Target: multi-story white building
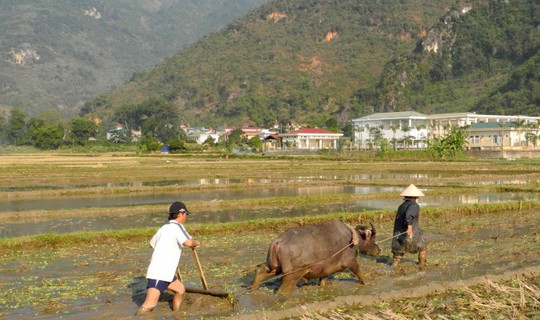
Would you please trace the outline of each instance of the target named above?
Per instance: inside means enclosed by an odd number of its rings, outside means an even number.
[[[335,133],[327,130],[316,128],[303,128],[278,135],[281,137],[283,146],[285,148],[308,150],[337,149],[338,145],[338,140],[344,135],[340,133]]]
[[[499,125],[493,126],[482,126],[487,128],[489,127],[494,128],[507,126],[508,123],[514,123],[516,127],[522,127],[529,126],[532,124],[536,124],[540,121],[540,117],[535,117],[516,115],[487,115],[472,113],[448,113],[444,114],[436,114],[427,116],[429,120],[430,138],[446,137],[453,128],[471,128],[472,124],[485,123],[496,123]]]
[[[536,139],[539,138],[540,117],[536,117],[516,115],[485,115],[473,113],[453,113],[426,115],[412,111],[400,112],[378,113],[352,120],[355,146],[360,149],[366,149],[377,148],[377,139],[385,139],[397,149],[407,148],[412,149],[425,149],[429,140],[448,136],[453,128],[465,128],[468,135],[467,147],[477,149],[494,148],[498,146],[516,148],[526,146],[536,146]]]
[[[404,112],[378,113],[352,120],[355,144],[360,149],[369,149],[376,148],[377,142],[384,138],[387,141],[397,149],[409,148],[418,149],[422,149],[427,146],[428,132],[428,120],[426,115],[412,111],[406,111]]]

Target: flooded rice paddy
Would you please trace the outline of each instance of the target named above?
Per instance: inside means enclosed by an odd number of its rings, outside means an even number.
[[[538,200],[540,172],[536,163],[479,162],[463,163],[388,163],[281,160],[258,161],[235,159],[226,163],[222,161],[167,158],[50,156],[25,162],[15,157],[0,157],[1,194],[0,199],[0,238],[43,234],[153,227],[163,225],[169,203],[180,199],[197,208],[187,224],[211,224],[266,219],[330,214],[338,212],[350,213],[376,225],[382,252],[378,258],[358,257],[369,283],[361,287],[348,271],[333,275],[330,287],[321,287],[315,282],[303,284],[287,299],[273,294],[280,280],[271,281],[256,292],[248,290],[253,277],[253,267],[264,261],[268,243],[283,230],[277,225],[253,232],[242,231],[198,238],[204,242],[199,253],[210,288],[229,291],[234,297],[234,306],[226,299],[188,293],[180,316],[171,314],[166,294],[150,318],[161,319],[191,319],[227,317],[234,319],[282,318],[303,304],[314,310],[331,305],[334,300],[349,297],[366,298],[403,290],[414,290],[423,285],[443,286],[485,275],[499,275],[540,266],[540,214],[538,210],[432,216],[422,216],[422,224],[428,244],[428,268],[422,272],[416,268],[416,256],[406,255],[399,273],[392,270],[389,238],[392,230],[392,216],[369,216],[371,210],[394,210],[400,203],[399,192],[410,182],[420,186],[427,195],[420,203],[422,208],[452,207],[467,204],[507,203]],[[0,256],[0,274],[1,280],[0,319],[130,319],[144,297],[145,273],[150,253],[147,240],[133,242],[103,243],[4,253]],[[183,252],[181,267],[186,286],[200,288],[200,278],[190,251]],[[281,205],[263,205],[265,199],[292,198]],[[344,199],[336,202],[316,201],[326,196]],[[175,179],[163,179],[163,172],[168,172]],[[312,197],[312,202],[299,201],[303,197]],[[45,215],[57,211],[59,215]]]
[[[164,222],[164,213],[154,213],[128,217],[111,215],[86,217],[83,215],[71,218],[48,219],[37,222],[30,218],[19,221],[12,221],[0,224],[0,238],[26,236],[47,233],[64,233],[82,231],[120,230],[130,228],[141,228],[151,226],[158,226]],[[327,214],[339,212],[359,212],[363,211],[395,208],[400,205],[400,200],[379,200],[376,199],[344,203],[320,204],[265,208],[253,208],[225,209],[211,208],[199,211],[190,218],[190,222],[205,223],[220,223],[273,218],[296,217],[313,214]],[[152,204],[161,205],[165,208],[178,199],[176,195],[148,195],[139,197],[95,199],[78,199],[54,200],[48,199],[27,201],[19,200],[15,210],[10,211],[77,209],[91,207],[96,207],[106,211],[108,206],[132,206]],[[303,189],[301,193],[297,188],[288,188],[279,192],[268,192],[268,190],[258,190],[261,192],[214,192],[207,194],[200,192],[193,194],[188,192],[182,193],[182,199],[187,202],[192,201],[220,201],[218,199],[225,199],[229,200],[267,197],[321,194],[343,193],[344,189],[349,189],[355,193],[361,188],[361,195],[372,189],[398,192],[402,191],[394,187],[384,188],[379,187],[373,188],[364,187],[360,188],[334,188],[314,187]],[[420,205],[424,207],[445,206],[467,204],[490,204],[518,201],[538,201],[539,194],[521,193],[509,193],[496,194],[464,194],[444,196],[428,196],[420,201]]]
[[[474,187],[497,186],[519,186],[538,183],[538,178],[529,174],[484,174],[482,170],[478,170],[478,179],[471,179],[470,173],[454,169],[444,173],[439,172],[417,173],[376,172],[361,174],[330,174],[307,175],[302,169],[289,174],[287,178],[274,178],[272,171],[268,172],[268,178],[231,178],[227,177],[213,178],[163,180],[159,174],[151,181],[145,173],[145,181],[131,182],[111,181],[96,185],[93,178],[86,183],[77,177],[63,178],[57,185],[46,181],[46,172],[33,184],[29,181],[20,187],[6,179],[0,189],[0,238],[24,236],[46,233],[63,233],[67,232],[113,230],[159,225],[163,217],[157,212],[139,214],[131,220],[124,217],[129,214],[115,215],[110,214],[43,219],[41,212],[77,211],[91,208],[106,213],[119,208],[150,206],[161,206],[165,210],[170,203],[179,199],[185,202],[200,202],[210,204],[200,210],[192,218],[193,222],[206,223],[240,221],[254,219],[293,217],[305,215],[395,208],[399,203],[399,197],[388,199],[388,194],[398,194],[408,182],[422,185],[428,196],[422,200],[421,206],[447,206],[452,205],[498,203],[517,201],[538,201],[540,193],[524,192],[495,192],[491,190],[475,190]],[[328,195],[375,195],[369,199],[326,204],[318,203],[259,208],[250,206],[231,209],[219,207],[220,202],[237,200]],[[433,191],[448,185],[459,187],[451,195],[429,195]],[[1,219],[16,214],[16,219]],[[396,165],[391,171],[400,170]],[[337,171],[344,171],[340,166]]]

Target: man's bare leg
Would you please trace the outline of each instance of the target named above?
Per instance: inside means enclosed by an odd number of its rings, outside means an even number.
[[[135,314],[136,315],[147,313],[153,310],[153,308],[157,305],[159,298],[161,294],[159,290],[155,288],[148,288],[147,291],[145,300],[141,306],[139,308]]]

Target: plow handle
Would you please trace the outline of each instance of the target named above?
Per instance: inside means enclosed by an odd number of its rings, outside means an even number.
[[[206,281],[202,267],[195,248],[192,249],[194,255],[194,259],[196,263],[198,270],[200,274],[202,283],[204,290],[208,290],[208,286]]]

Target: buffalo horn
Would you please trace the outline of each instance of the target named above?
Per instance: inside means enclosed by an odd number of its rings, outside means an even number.
[[[373,224],[370,222],[370,223],[372,230],[373,235],[375,235],[376,234],[376,230]]]

